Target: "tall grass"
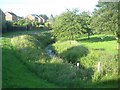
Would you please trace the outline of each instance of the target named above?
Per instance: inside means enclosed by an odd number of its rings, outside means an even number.
[[[72,84],[72,87],[81,87],[85,84],[82,84],[82,86],[79,86],[79,80],[81,80],[81,83],[84,77],[86,77],[87,80],[87,76],[86,76],[88,73],[84,70],[80,70],[75,66],[71,64],[67,63],[63,63],[62,61],[58,60],[60,62],[56,63],[57,62],[53,59],[55,58],[51,58],[45,54],[43,49],[42,48],[43,43],[38,38],[37,39],[35,35],[20,35],[22,36],[15,37],[11,39],[11,42],[14,47],[14,49],[18,51],[17,55],[18,54],[21,55],[21,56],[23,60],[22,62],[25,62],[25,64],[29,69],[30,70],[35,73],[42,78],[48,81],[59,85],[65,87],[71,87]],[[85,73],[84,72],[86,73],[86,75],[82,75]],[[40,36],[37,37],[41,38]],[[43,42],[45,42],[44,40]],[[47,41],[46,43],[48,43]]]
[[[69,62],[76,63],[78,60],[79,59],[83,56],[86,56],[88,53],[89,52],[88,49],[76,41],[66,41],[62,42],[57,42],[52,45],[52,47],[57,54],[62,58]]]
[[[10,42],[10,38],[4,38],[0,41],[2,42],[2,47],[1,45],[2,51],[2,88],[48,88],[52,87],[56,88],[59,87],[55,85],[50,83],[50,82],[47,81],[40,78],[41,77],[36,76],[36,74],[30,71],[23,62],[21,62],[22,57],[19,57],[21,56],[16,53],[18,53],[11,44]]]
[[[117,78],[118,72],[118,61],[117,57],[115,53],[113,55],[112,53],[113,49],[116,52],[114,48],[114,46],[112,46],[115,41],[114,40],[101,42],[102,41],[96,42],[91,42],[84,40],[79,41],[81,42],[76,41],[72,41],[58,42],[52,44],[53,48],[58,56],[61,57],[65,57],[62,59],[68,59],[73,60],[73,58],[79,62],[80,66],[78,67],[75,65],[71,63],[65,62],[62,60],[58,58],[52,58],[47,55],[44,50],[47,45],[53,42],[53,40],[51,37],[50,33],[46,32],[39,32],[25,33],[21,32],[20,34],[12,35],[8,36],[11,41],[9,45],[11,42],[13,50],[16,51],[16,54],[12,53],[14,55],[12,56],[17,55],[17,59],[22,63],[17,63],[17,65],[16,66],[20,64],[24,64],[31,72],[36,74],[38,76],[44,80],[48,81],[62,87],[108,87],[106,86],[113,87],[117,87],[117,83],[116,81],[114,85],[114,82],[108,80],[113,80],[117,81],[118,77]],[[98,62],[101,62],[101,68],[100,75],[97,71],[97,66],[96,66]],[[105,47],[104,43],[108,44]],[[106,47],[110,45],[111,48]],[[104,82],[104,85],[99,83],[101,83]],[[11,73],[6,71],[8,70],[5,71],[10,74]],[[9,68],[7,66],[4,68]],[[9,58],[12,55],[10,54]],[[18,72],[14,72],[17,73],[18,76]],[[107,52],[112,51],[109,53]],[[5,42],[4,39],[3,42]],[[7,76],[6,76],[6,77],[10,78]],[[36,78],[35,81],[37,81]],[[81,55],[84,54],[86,55]],[[72,57],[70,56],[73,55]],[[21,61],[20,58],[22,59]],[[13,65],[15,64],[14,62]],[[7,88],[7,83],[6,86]],[[27,84],[30,85],[32,84]]]

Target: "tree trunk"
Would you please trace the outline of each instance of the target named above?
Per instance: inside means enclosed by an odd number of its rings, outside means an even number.
[[[120,42],[118,42],[117,45],[117,49],[120,50]]]
[[[88,31],[88,39],[90,39],[90,33]]]

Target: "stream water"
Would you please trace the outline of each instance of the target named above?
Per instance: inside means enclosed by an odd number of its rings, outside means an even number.
[[[51,50],[51,45],[49,44],[50,45],[46,46],[45,50],[46,54],[50,56],[51,57],[55,57],[56,56],[52,49]]]
[[[47,47],[46,45],[45,52],[45,53],[51,57],[52,58],[54,58],[54,60],[62,62],[65,61],[63,59],[56,55],[54,51],[52,50],[51,45],[50,43]],[[80,66],[78,64],[80,63],[77,63],[77,66]],[[76,66],[76,65],[75,64],[75,66]]]
[[[52,50],[51,45],[50,43],[47,47],[46,45],[45,52],[45,53],[51,57],[52,59],[53,57],[55,61],[56,60],[62,62],[63,62],[63,59],[62,59],[56,55],[54,51]]]

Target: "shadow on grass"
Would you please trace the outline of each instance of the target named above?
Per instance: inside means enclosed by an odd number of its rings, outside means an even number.
[[[105,48],[94,48],[91,50],[98,51],[105,51]]]
[[[112,79],[112,80],[98,81],[100,82],[95,81],[97,82],[92,83],[95,88],[119,88],[119,86],[120,80],[116,80]]]
[[[117,39],[113,36],[103,36],[99,37],[101,36],[97,37],[98,36],[94,37],[90,37],[90,39],[86,38],[81,39],[78,41],[91,42],[99,42],[110,41],[115,40]]]
[[[61,57],[69,62],[75,63],[76,62],[82,57],[87,55],[89,52],[87,48],[85,46],[79,45],[80,46],[75,46],[68,49],[64,51],[60,54]]]

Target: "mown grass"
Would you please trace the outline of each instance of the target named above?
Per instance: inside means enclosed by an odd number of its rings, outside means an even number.
[[[12,50],[9,50],[16,53],[9,53],[11,54],[6,57],[4,56],[10,51],[6,51],[6,53],[4,53],[3,57],[8,59],[9,61],[5,60],[7,61],[3,64],[5,69],[3,70],[6,70],[3,75],[7,77],[2,78],[4,79],[2,80],[8,83],[3,86],[7,87],[22,87],[26,86],[31,87],[40,87],[40,86],[36,86],[40,84],[41,84],[41,88],[42,87],[58,87],[56,86],[63,87],[79,87],[83,88],[88,87],[94,88],[92,87],[106,87],[113,88],[118,87],[117,81],[118,77],[117,78],[118,72],[118,60],[116,54],[116,49],[114,49],[115,45],[114,46],[113,42],[117,42],[115,40],[105,41],[94,42],[86,39],[81,38],[80,42],[78,41],[73,41],[57,42],[53,44],[55,52],[59,55],[61,54],[68,57],[72,55],[72,53],[79,57],[77,57],[77,61],[79,61],[81,67],[77,67],[76,64],[77,63],[73,64],[66,62],[62,62],[66,60],[62,60],[58,58],[52,58],[47,55],[44,50],[44,49],[48,44],[53,43],[53,39],[51,37],[50,33],[46,31],[38,32],[40,31],[32,31],[25,33],[27,32],[12,33],[4,34],[3,36],[10,39],[8,41],[4,37],[3,41],[5,44],[5,42],[12,46],[13,47],[8,47]],[[79,49],[82,47],[78,47],[76,46],[81,46],[79,45],[85,46],[88,50],[89,52],[81,57],[81,55],[79,56],[80,50],[84,50],[85,49]],[[26,78],[22,78],[24,73],[25,69],[29,70],[26,72],[28,79],[30,80],[34,79],[34,83],[38,83],[35,85],[31,85],[32,83],[33,82],[29,81],[30,83],[26,82]],[[102,62],[102,71],[99,73],[97,72],[96,65],[98,61]],[[28,76],[28,72],[33,74],[40,81],[38,81],[32,77],[34,76]],[[10,65],[5,65],[8,61],[11,66],[12,64],[13,66],[7,67]],[[14,78],[15,82],[16,83],[10,84],[10,83]],[[17,79],[16,79],[18,75],[21,81]],[[106,46],[110,44],[110,49]],[[12,56],[14,60],[11,62],[12,59],[10,59]],[[17,67],[18,65],[18,68],[14,69],[14,66]],[[6,45],[4,45],[5,50],[6,49]],[[19,76],[19,72],[23,73],[21,74]],[[22,82],[24,82],[27,84],[22,84]],[[63,54],[63,52],[67,53],[68,54]],[[4,48],[2,52],[5,52]],[[113,55],[113,49],[115,53]],[[14,71],[14,74],[10,73]],[[43,81],[43,84],[39,83]],[[50,82],[54,84],[52,84],[48,83]],[[109,63],[108,65],[108,61],[109,59]],[[18,69],[19,67],[19,70],[15,70]],[[99,38],[99,36],[96,37]],[[72,48],[76,47],[78,48]],[[12,77],[12,78],[9,77],[13,76]],[[10,43],[7,42],[9,41]],[[64,52],[67,51],[69,52]]]
[[[80,43],[87,46],[88,48],[96,50],[101,50],[102,52],[102,50],[107,52],[107,53],[111,52],[109,53],[116,54],[117,52],[117,41],[114,35],[94,35],[90,37],[90,39],[85,38],[87,37],[82,37],[79,39]]]

